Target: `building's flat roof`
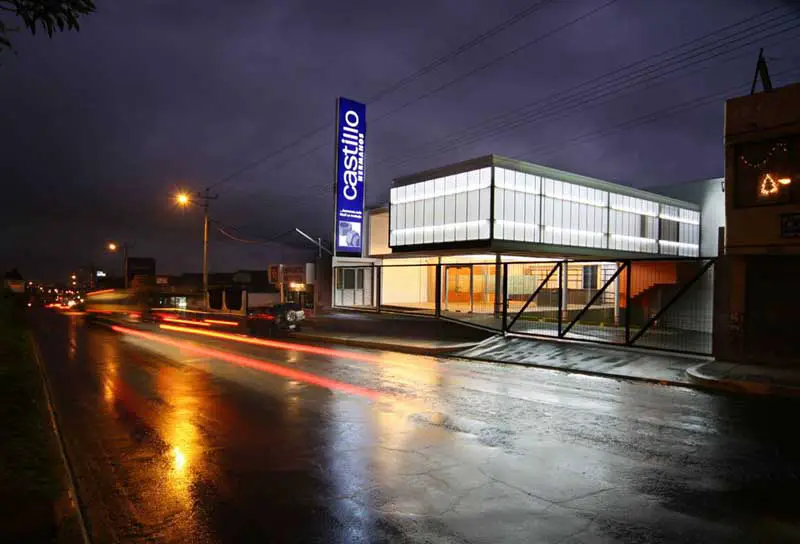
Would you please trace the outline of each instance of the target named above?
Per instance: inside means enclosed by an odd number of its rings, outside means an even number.
[[[495,166],[536,175],[628,196],[645,199],[655,202],[699,211],[700,207],[693,203],[676,199],[659,194],[586,176],[497,155],[491,154],[405,176],[394,178],[392,187],[402,186],[486,167]]]

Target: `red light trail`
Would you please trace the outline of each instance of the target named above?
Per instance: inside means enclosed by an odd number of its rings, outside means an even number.
[[[359,396],[373,400],[377,400],[384,395],[378,391],[327,378],[314,374],[289,368],[276,364],[258,360],[235,354],[198,346],[189,342],[177,340],[160,335],[113,325],[112,330],[174,347],[205,357],[215,358],[244,367],[250,368],[286,378],[329,389]],[[171,328],[182,329],[182,327],[172,327]],[[208,331],[195,331],[191,332],[210,332]]]
[[[201,330],[184,327],[165,324],[161,324],[160,328],[171,331],[181,332],[205,336],[229,340],[247,344],[293,351],[297,351],[321,355],[330,356],[373,363],[386,363],[385,359],[380,356],[308,345],[256,338],[229,333],[207,330]]]

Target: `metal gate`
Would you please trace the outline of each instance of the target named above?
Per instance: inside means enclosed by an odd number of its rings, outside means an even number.
[[[562,261],[547,264],[547,272],[524,300],[511,294],[506,297],[503,310],[503,330],[521,335],[542,336],[618,345],[644,347],[685,353],[710,355],[712,350],[713,306],[713,267],[716,259],[627,260],[614,262]],[[521,270],[515,270],[516,264],[506,264],[504,293],[509,293],[508,283]]]

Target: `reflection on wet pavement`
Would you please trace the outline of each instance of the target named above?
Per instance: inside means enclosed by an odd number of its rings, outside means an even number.
[[[172,331],[121,334],[83,325],[80,318],[43,315],[38,326],[41,347],[95,541],[232,542],[661,542],[798,541],[799,448],[773,415],[797,413],[797,402],[709,395],[686,389],[637,384],[549,371],[376,352],[351,352],[339,349],[292,350],[290,345],[254,345]]]

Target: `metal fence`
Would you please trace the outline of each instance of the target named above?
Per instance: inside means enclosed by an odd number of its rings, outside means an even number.
[[[365,267],[335,267],[334,306],[431,316],[453,320],[503,333],[560,338],[699,354],[711,354],[712,341],[713,289],[714,259],[676,258],[672,259],[634,259],[614,261],[587,261],[571,260],[522,262],[401,265],[380,265]]]

